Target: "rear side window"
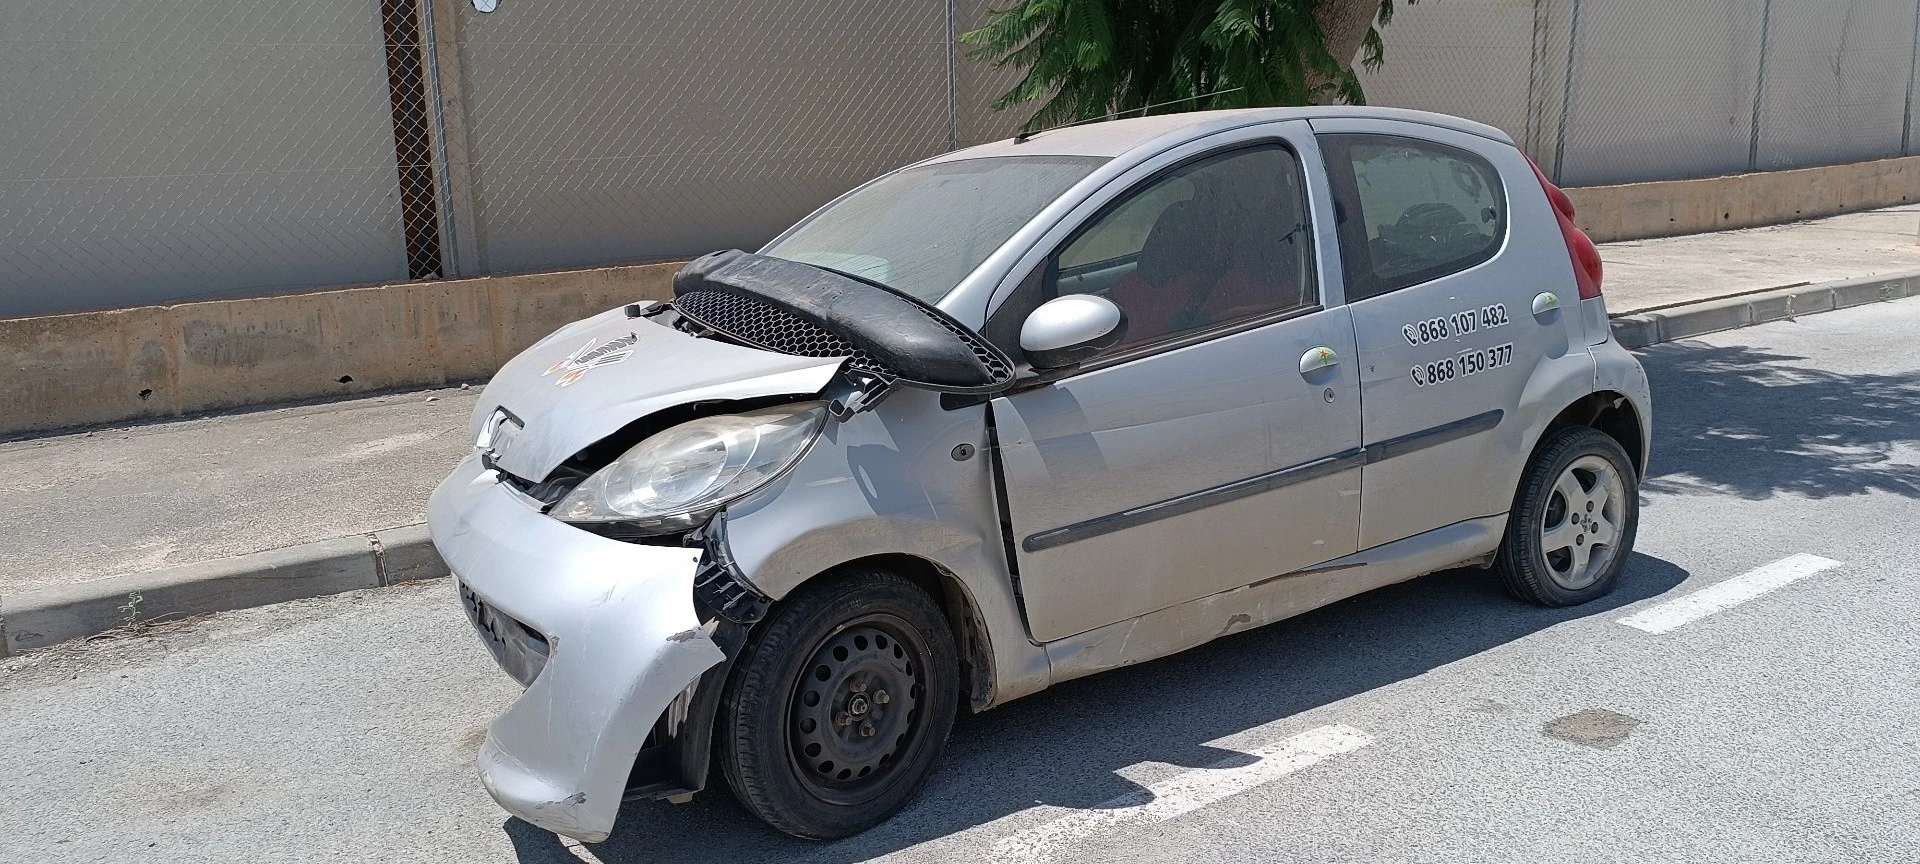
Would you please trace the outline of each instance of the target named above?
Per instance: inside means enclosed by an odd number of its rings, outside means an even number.
[[[1349,303],[1436,279],[1492,259],[1502,244],[1506,229],[1506,204],[1497,169],[1480,156],[1455,147],[1408,137],[1366,134],[1329,134],[1319,136],[1336,202],[1347,297]]]

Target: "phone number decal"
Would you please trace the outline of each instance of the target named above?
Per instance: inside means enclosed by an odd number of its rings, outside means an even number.
[[[1412,366],[1410,374],[1415,384],[1420,387],[1440,385],[1467,376],[1509,365],[1513,362],[1513,344],[1508,343],[1483,349],[1472,349],[1432,362]]]
[[[1481,329],[1489,329],[1507,324],[1509,320],[1504,304],[1494,304],[1404,325],[1401,333],[1412,347],[1473,333]]]

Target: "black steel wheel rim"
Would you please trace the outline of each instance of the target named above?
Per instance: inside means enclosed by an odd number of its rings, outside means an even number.
[[[858,805],[882,794],[899,774],[896,769],[924,733],[921,706],[925,699],[929,652],[920,633],[901,619],[884,613],[861,617],[840,627],[818,645],[793,686],[788,714],[788,759],[791,770],[812,793],[831,804]]]

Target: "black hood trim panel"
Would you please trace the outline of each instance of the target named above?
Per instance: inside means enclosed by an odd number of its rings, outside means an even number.
[[[940,310],[898,292],[805,264],[730,249],[693,260],[674,277],[675,309],[689,321],[751,346],[790,355],[813,357],[848,357],[850,366],[911,386],[952,393],[987,393],[1002,390],[1013,381],[1013,364],[1002,352]]]

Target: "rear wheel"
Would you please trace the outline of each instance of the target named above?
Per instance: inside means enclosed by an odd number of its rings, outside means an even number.
[[[911,800],[930,776],[951,729],[959,699],[958,662],[944,615],[932,598],[909,581],[882,569],[859,569],[803,589],[779,605],[741,655],[722,702],[716,743],[721,771],[738,798],[754,814],[782,832],[803,838],[830,839],[851,835],[883,821]]]
[[[1637,529],[1637,480],[1631,461],[1617,441],[1599,430],[1582,426],[1557,430],[1543,443],[1522,478],[1496,564],[1507,590],[1519,599],[1549,607],[1576,605],[1604,596],[1614,588],[1629,556]]]

